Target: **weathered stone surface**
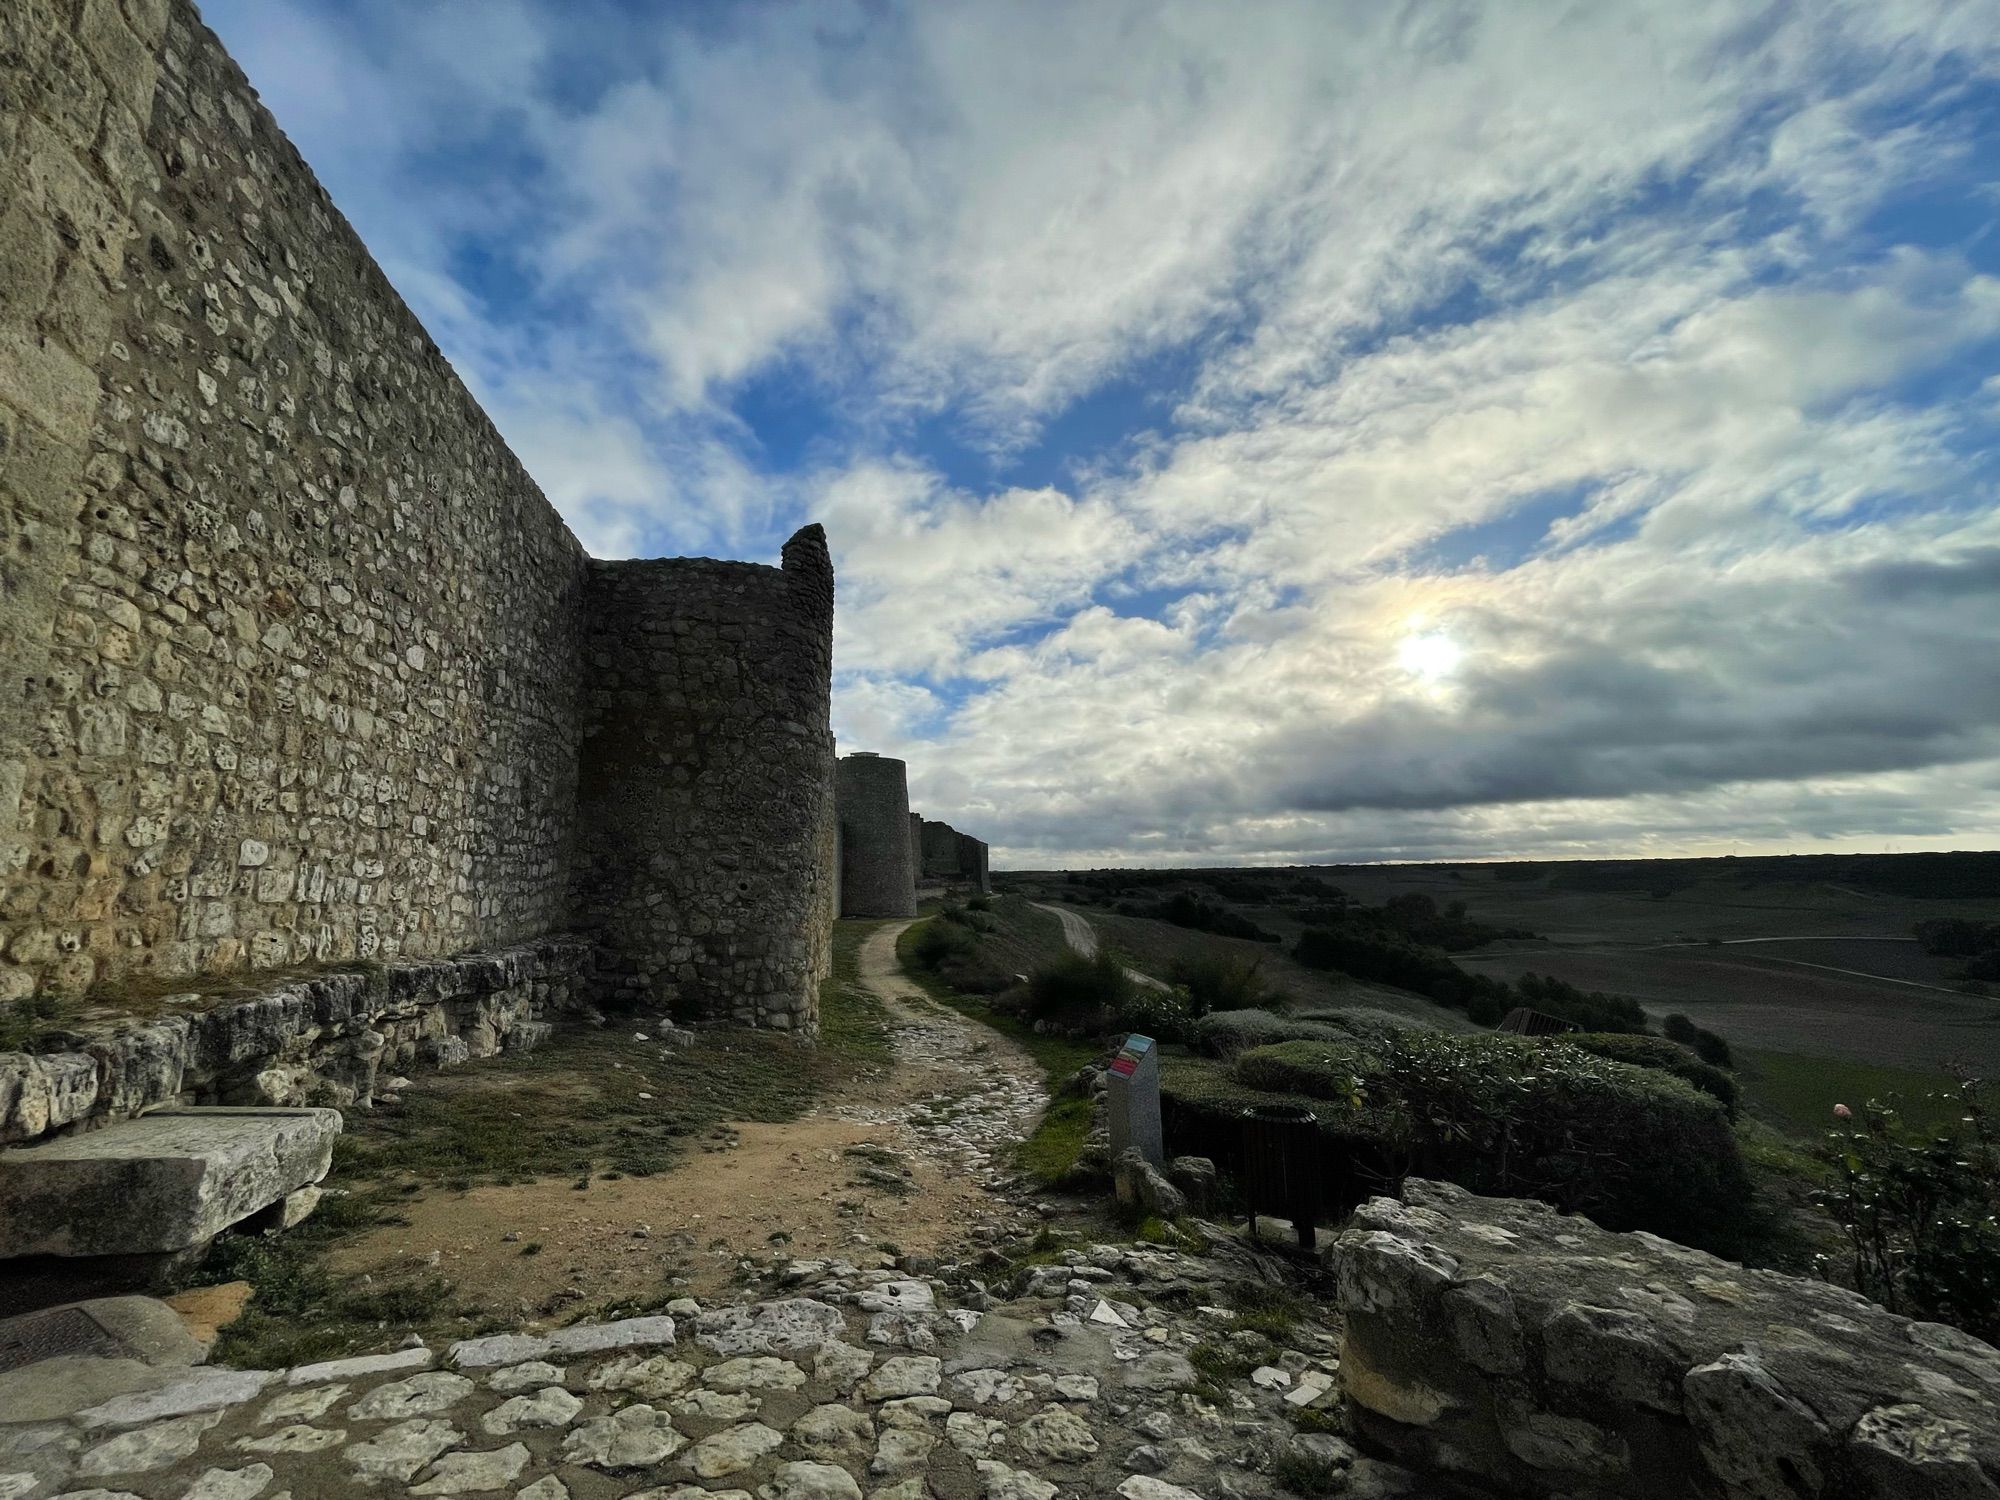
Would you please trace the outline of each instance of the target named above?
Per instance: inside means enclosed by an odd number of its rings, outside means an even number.
[[[480,1418],[481,1429],[492,1436],[505,1436],[534,1428],[566,1425],[583,1407],[582,1401],[562,1388],[550,1386],[529,1394],[514,1396]]]
[[[861,1394],[864,1399],[878,1400],[934,1394],[941,1384],[941,1360],[933,1356],[897,1356],[884,1361],[861,1386]]]
[[[151,1471],[165,1467],[193,1455],[203,1435],[221,1419],[218,1412],[176,1418],[118,1434],[82,1453],[76,1471],[83,1478]]]
[[[83,1135],[0,1151],[0,1258],[36,1254],[79,1256],[169,1252],[201,1244],[225,1228],[325,1175],[342,1118],[333,1110],[186,1109],[160,1112]]]
[[[696,1443],[682,1459],[698,1477],[706,1480],[723,1478],[750,1468],[762,1457],[784,1444],[784,1435],[761,1423],[749,1423],[727,1428]]]
[[[416,1347],[381,1355],[370,1355],[320,1362],[296,1367],[286,1374],[287,1385],[300,1386],[338,1380],[353,1380],[381,1374],[425,1369],[435,1360],[435,1352],[427,1348]]]
[[[180,1500],[254,1500],[268,1488],[274,1477],[274,1471],[267,1465],[258,1463],[235,1469],[210,1468],[199,1475],[183,1494]]]
[[[545,1334],[503,1334],[456,1342],[448,1350],[449,1361],[461,1368],[485,1368],[547,1358],[573,1358],[604,1351],[674,1344],[677,1334],[675,1320],[664,1315],[579,1325]]]
[[[1903,1319],[1839,1288],[1727,1263],[1648,1234],[1611,1234],[1533,1202],[1478,1198],[1453,1187],[1410,1180],[1401,1203],[1378,1198],[1359,1210],[1334,1252],[1346,1329],[1339,1370],[1358,1441],[1412,1464],[1507,1493],[1602,1500],[1712,1494],[1733,1500],[1859,1500],[2000,1495],[2000,1353],[1966,1335]]]
[[[433,957],[525,943],[576,924],[600,934],[603,987],[809,1031],[829,936],[833,749],[827,727],[833,575],[817,527],[791,539],[781,569],[698,559],[593,562],[534,484],[187,0],[85,0],[9,7],[0,53],[11,70],[0,163],[5,295],[0,331],[0,402],[8,429],[0,531],[13,540],[0,608],[0,1000],[35,992],[80,999],[101,981]],[[329,1014],[306,1079],[341,1088],[337,1055],[450,1042],[479,1056],[482,1036],[363,1037]],[[296,1087],[292,1058],[248,1057],[205,1078],[186,1048],[189,1088]],[[99,1068],[125,1109],[178,1093],[171,1045],[157,1081]]]
[[[530,1461],[531,1455],[526,1446],[516,1443],[497,1450],[451,1453],[438,1460],[423,1481],[411,1487],[410,1493],[416,1495],[450,1495],[500,1490],[510,1486]]]
[[[667,1415],[641,1403],[576,1426],[567,1437],[560,1452],[564,1461],[615,1470],[633,1468],[658,1463],[679,1451],[687,1440],[674,1429]]]
[[[852,1476],[837,1466],[811,1461],[785,1463],[779,1468],[771,1483],[760,1492],[768,1500],[861,1500],[862,1492]]]
[[[696,1320],[695,1342],[717,1355],[778,1354],[810,1352],[845,1333],[845,1322],[839,1309],[811,1298],[792,1298],[759,1304],[755,1308],[731,1307],[706,1310]]]
[[[122,1427],[231,1406],[254,1398],[277,1377],[275,1372],[216,1369],[199,1369],[169,1384],[147,1391],[118,1397],[79,1412],[76,1419],[84,1428]]]
[[[416,1473],[451,1448],[465,1441],[465,1435],[448,1421],[434,1418],[414,1418],[380,1430],[368,1439],[343,1449],[342,1457],[352,1466],[355,1477],[363,1482],[382,1481],[408,1482]]]
[[[398,1420],[445,1411],[471,1395],[475,1389],[474,1383],[464,1376],[447,1371],[433,1371],[415,1375],[379,1386],[349,1406],[346,1415],[354,1421]]]
[[[840,915],[851,917],[907,917],[915,914],[915,892],[918,872],[913,863],[909,829],[910,814],[905,762],[870,752],[856,752],[839,758],[836,776],[836,807],[841,826]]]

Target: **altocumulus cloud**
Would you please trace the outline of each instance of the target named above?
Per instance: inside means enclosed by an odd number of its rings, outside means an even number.
[[[829,523],[841,576],[836,725],[845,742],[909,757],[919,805],[988,833],[1013,862],[1425,857],[1992,844],[2000,815],[2000,0],[1595,5],[1094,3],[643,6],[556,0],[209,0],[208,17],[587,546],[606,554],[714,551],[765,557],[805,518]]]

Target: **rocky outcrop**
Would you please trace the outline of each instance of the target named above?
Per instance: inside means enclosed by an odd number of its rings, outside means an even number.
[[[554,938],[503,951],[347,969],[276,984],[265,995],[233,1002],[194,993],[165,997],[155,1007],[168,1013],[151,1020],[112,1019],[82,1025],[61,1038],[60,1051],[0,1054],[0,1143],[33,1140],[68,1127],[110,1123],[166,1102],[259,1106],[368,1105],[382,1075],[433,1068],[536,1044],[550,1033],[555,1017],[582,1004],[591,952],[580,938]]]
[[[1612,1234],[1533,1201],[1479,1198],[1453,1186],[1409,1180],[1400,1201],[1378,1197],[1361,1208],[1334,1251],[1346,1329],[1340,1372],[1357,1438],[1402,1462],[1517,1496],[1874,1500],[2000,1495],[2000,1351],[1953,1328],[1897,1317],[1856,1294],[1827,1284],[1742,1267],[1644,1233]]]

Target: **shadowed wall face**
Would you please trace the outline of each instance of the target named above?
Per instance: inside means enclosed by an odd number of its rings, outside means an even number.
[[[952,880],[957,878],[959,871],[957,833],[947,824],[932,820],[924,820],[921,825],[921,874],[927,880]]]
[[[130,981],[197,990],[205,973],[493,950],[589,924],[612,988],[771,1025],[810,1025],[832,919],[832,747],[827,731],[832,575],[817,527],[792,539],[782,570],[708,562],[591,563],[186,0],[0,3],[0,998],[107,996]]]
[[[0,5],[0,811],[0,1001],[34,992],[74,998],[98,983],[509,945],[566,925],[574,803],[582,550],[392,288],[189,3]]]
[[[672,1005],[679,1014],[808,1031],[817,1025],[817,981],[830,970],[834,761],[829,715],[833,578],[822,531],[812,525],[786,545],[783,570],[699,558],[590,564],[587,714],[580,784],[579,921],[602,939],[598,970],[608,998]]]
[[[842,757],[838,764],[838,806],[843,846],[843,916],[906,916],[915,914],[915,872],[910,859],[909,813],[905,762],[863,753]]]

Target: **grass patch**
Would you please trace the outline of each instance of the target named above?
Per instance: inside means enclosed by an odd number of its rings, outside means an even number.
[[[1299,1448],[1288,1446],[1279,1455],[1273,1467],[1273,1479],[1283,1489],[1293,1494],[1310,1497],[1332,1496],[1347,1488],[1347,1478],[1342,1468],[1331,1461],[1317,1457]]]
[[[476,1310],[460,1305],[453,1284],[441,1277],[421,1274],[368,1281],[337,1276],[324,1263],[325,1251],[346,1235],[386,1222],[380,1198],[354,1194],[328,1198],[310,1220],[281,1236],[227,1235],[218,1240],[202,1268],[201,1282],[249,1281],[255,1294],[242,1316],[222,1330],[210,1358],[214,1363],[239,1367],[277,1368],[377,1350],[415,1330],[430,1339],[464,1334],[463,1317]]]
[[[1039,1185],[1060,1186],[1074,1171],[1093,1121],[1093,1110],[1089,1100],[1072,1097],[1056,1101],[1045,1113],[1034,1132],[1018,1149],[1017,1160]]]
[[[1865,1101],[1896,1095],[1904,1122],[1919,1130],[1947,1127],[1962,1113],[1951,1093],[1955,1081],[1946,1073],[1819,1057],[1738,1048],[1738,1075],[1752,1110],[1782,1131],[1817,1141],[1836,1125],[1832,1106],[1843,1102],[1858,1113]]]

